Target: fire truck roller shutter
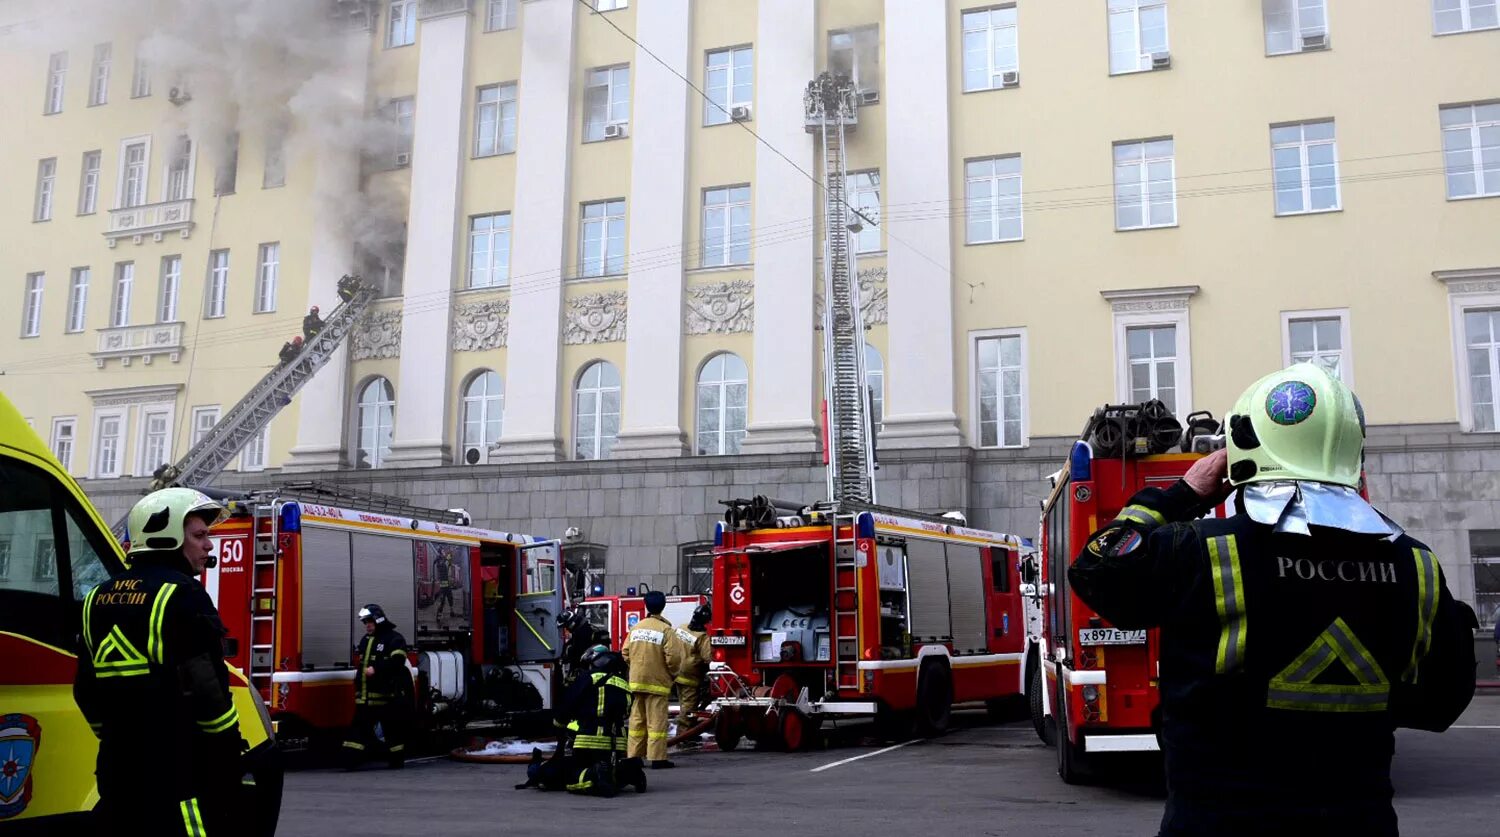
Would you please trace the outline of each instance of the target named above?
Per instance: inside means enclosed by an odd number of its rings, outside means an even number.
[[[348,532],[305,525],[302,531],[302,643],[303,663],[318,668],[329,668],[338,663],[350,664],[351,649],[355,641],[354,607],[350,560],[350,537]]]
[[[944,546],[941,542],[921,539],[909,539],[907,546],[908,570],[908,587],[910,602],[910,632],[914,642],[935,642],[945,640],[952,636],[949,601],[948,570]]]
[[[979,546],[948,543],[945,547],[947,562],[953,648],[957,653],[983,652],[987,649],[985,609],[986,590],[983,579],[983,570]]]
[[[351,535],[354,591],[353,599],[357,607],[369,602],[380,603],[388,617],[410,641],[416,637],[414,562],[413,546],[411,538],[355,533]]]

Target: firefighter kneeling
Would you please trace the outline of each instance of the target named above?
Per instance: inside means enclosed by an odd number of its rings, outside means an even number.
[[[554,721],[562,736],[554,758],[544,761],[537,752],[528,771],[528,781],[516,788],[538,787],[544,790],[565,789],[572,792],[612,798],[622,788],[634,786],[638,792],[646,792],[647,784],[641,759],[623,757],[626,746],[626,723],[633,701],[625,676],[628,670],[624,660],[605,645],[596,645],[582,655],[579,674],[569,685],[559,704]]]

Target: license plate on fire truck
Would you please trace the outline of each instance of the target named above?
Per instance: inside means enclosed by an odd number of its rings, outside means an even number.
[[[710,644],[714,646],[744,646],[748,643],[745,636],[710,636]]]
[[[1079,644],[1084,646],[1146,644],[1146,630],[1126,630],[1115,628],[1082,628],[1078,630]]]

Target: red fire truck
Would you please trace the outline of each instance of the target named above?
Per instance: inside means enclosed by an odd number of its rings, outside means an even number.
[[[903,735],[914,720],[924,732],[942,731],[955,703],[985,701],[997,709],[1003,699],[1021,694],[1024,641],[1017,558],[1026,545],[1019,537],[969,528],[954,519],[868,505],[822,504],[802,508],[763,497],[734,501],[715,531],[712,644],[721,687],[730,693],[718,699],[717,741],[721,749],[734,749],[745,736],[794,750],[806,747],[826,717],[874,716],[889,735]]]
[[[643,594],[622,596],[604,595],[586,597],[579,605],[593,627],[608,634],[614,649],[619,651],[624,637],[646,614]],[[675,627],[685,627],[689,622],[695,609],[710,599],[703,595],[667,595],[667,603],[662,615]]]
[[[352,649],[363,632],[355,613],[367,602],[378,602],[419,653],[414,656],[418,709],[425,726],[456,726],[550,707],[561,644],[556,619],[564,608],[558,540],[475,528],[461,512],[420,509],[398,500],[311,482],[228,498],[231,516],[210,532],[219,561],[203,578],[228,630],[228,661],[246,671],[269,705],[282,747],[298,748],[342,730],[352,718],[355,665]]]

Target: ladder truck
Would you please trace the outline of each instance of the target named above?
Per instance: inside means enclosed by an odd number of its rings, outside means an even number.
[[[758,497],[722,501],[729,508],[714,532],[713,623],[710,627],[717,714],[715,733],[720,749],[734,749],[747,735],[761,745],[797,750],[809,745],[825,718],[874,717],[887,736],[902,736],[914,724],[931,733],[946,727],[954,703],[981,701],[997,710],[1022,693],[1021,664],[1024,636],[1017,561],[1028,545],[1020,537],[968,528],[959,514],[935,515],[877,505],[874,431],[865,379],[863,318],[850,237],[866,220],[846,201],[845,147],[858,124],[858,99],[849,78],[825,72],[809,83],[804,98],[805,126],[819,144],[823,159],[824,443],[828,499],[811,504]]]

